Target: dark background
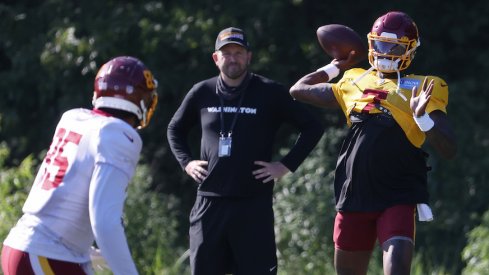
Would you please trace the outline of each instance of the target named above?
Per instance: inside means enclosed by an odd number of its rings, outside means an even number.
[[[252,70],[290,86],[303,75],[329,62],[330,58],[324,54],[317,43],[315,31],[319,26],[335,23],[349,25],[365,38],[375,19],[389,10],[401,10],[412,16],[419,28],[421,45],[408,72],[443,77],[449,85],[450,94],[448,112],[459,141],[459,154],[455,160],[443,161],[427,147],[433,169],[430,175],[431,204],[435,214],[435,222],[418,224],[416,264],[423,270],[437,270],[442,274],[458,274],[468,265],[461,257],[463,248],[471,245],[466,235],[481,224],[484,212],[488,209],[489,143],[487,111],[488,105],[488,27],[489,2],[481,0],[467,2],[434,0],[396,1],[322,1],[303,0],[191,1],[104,1],[96,0],[74,1],[49,0],[45,1],[12,0],[0,2],[0,143],[11,152],[3,162],[3,169],[18,166],[28,155],[39,161],[49,145],[53,130],[62,112],[75,107],[91,108],[93,80],[99,66],[116,55],[132,55],[138,57],[152,70],[159,83],[159,104],[150,126],[141,132],[145,144],[141,162],[146,169],[147,192],[173,196],[180,206],[172,211],[177,224],[174,246],[186,248],[187,216],[195,195],[195,184],[184,174],[171,154],[166,139],[166,126],[183,97],[194,83],[218,73],[211,58],[217,33],[225,27],[234,26],[244,29],[248,35],[253,53]],[[324,138],[299,171],[277,186],[277,224],[284,226],[277,239],[284,252],[280,257],[323,250],[327,261],[332,261],[330,233],[334,211],[331,193],[331,173],[341,137],[344,133],[344,120],[339,112],[310,108],[321,117],[327,130]],[[312,241],[294,241],[295,229],[288,216],[304,225],[305,220],[320,227],[309,226],[325,237]],[[277,156],[294,140],[293,129],[284,128],[278,137]],[[197,151],[199,142],[196,133],[192,143]]]

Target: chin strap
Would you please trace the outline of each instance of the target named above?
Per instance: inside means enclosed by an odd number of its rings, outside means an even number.
[[[402,92],[400,88],[401,77],[400,76],[400,72],[397,68],[396,71],[397,77],[397,81],[396,94],[398,95],[405,101],[407,101],[407,99],[405,95]],[[376,69],[372,64],[372,66],[358,77],[352,81],[352,84],[356,84],[368,74],[374,70]],[[382,78],[380,74],[380,72],[377,68],[377,75],[380,78]],[[399,57],[398,59],[393,62],[397,62],[401,59]]]
[[[352,81],[352,84],[355,84],[360,81],[364,77],[375,69],[374,65],[373,67],[372,65],[371,67],[358,77]]]
[[[377,71],[377,76],[381,79],[380,72],[373,64],[372,66],[358,77],[352,81],[352,84],[356,84],[368,74],[372,72],[372,71],[376,69]],[[400,84],[401,80],[400,73],[399,69],[396,69],[397,77],[397,81],[396,94],[400,96],[404,101],[408,101],[406,97],[402,92],[400,88]],[[403,55],[404,56],[410,55],[410,54],[420,46],[420,42],[418,38],[417,44],[416,46],[412,48]],[[393,61],[394,63],[398,63],[401,59],[401,57],[400,57]]]
[[[406,97],[402,92],[400,88],[400,84],[401,80],[400,75],[400,71],[398,70],[396,70],[397,74],[397,79],[398,77],[397,81],[396,94],[400,96],[404,101],[407,101],[407,98]]]

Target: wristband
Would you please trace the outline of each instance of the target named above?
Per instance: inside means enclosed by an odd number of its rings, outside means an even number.
[[[433,128],[434,124],[434,122],[426,112],[425,113],[425,114],[419,117],[417,117],[413,114],[414,121],[415,121],[421,131],[426,132]]]
[[[340,74],[340,70],[337,66],[330,63],[316,70],[317,71],[324,71],[328,76],[328,81],[329,81],[336,77]]]

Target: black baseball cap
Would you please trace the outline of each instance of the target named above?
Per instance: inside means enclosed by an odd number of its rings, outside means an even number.
[[[249,49],[249,45],[245,35],[244,31],[238,28],[233,27],[229,27],[229,28],[224,29],[218,34],[215,45],[215,50],[217,51],[225,45],[232,43],[240,45],[244,47],[248,50]]]

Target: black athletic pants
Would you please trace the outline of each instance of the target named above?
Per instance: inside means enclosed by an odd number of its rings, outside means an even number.
[[[190,215],[190,261],[193,275],[219,275],[224,274],[247,275],[277,274],[277,263],[274,227],[274,215],[272,205],[273,200],[272,196],[260,197],[219,197],[197,196],[196,200]]]

